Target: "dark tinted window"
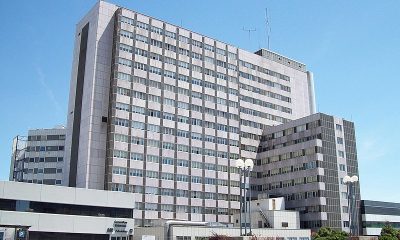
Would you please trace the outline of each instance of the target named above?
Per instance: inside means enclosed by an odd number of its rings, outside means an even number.
[[[105,207],[89,206],[78,205],[64,204],[52,203],[40,202],[28,201],[16,200],[0,199],[0,210],[29,212],[46,213],[54,214],[75,215],[97,216],[102,217],[125,218],[133,218],[133,213],[132,209],[118,208]]]

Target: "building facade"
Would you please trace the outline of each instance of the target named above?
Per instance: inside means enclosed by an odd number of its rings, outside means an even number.
[[[64,157],[65,140],[66,130],[63,126],[47,129],[34,129],[28,131],[28,136],[24,138],[16,137],[13,143],[13,153],[11,161],[10,177],[10,181],[55,185],[63,185]]]
[[[260,140],[264,129],[312,114],[315,110],[312,75],[303,64],[265,49],[252,53],[214,39],[133,11],[100,1],[77,25],[68,116],[66,147],[66,162],[69,167],[65,180],[69,186],[132,192],[136,193],[137,208],[134,215],[142,226],[152,225],[152,221],[159,218],[228,223],[239,208],[239,175],[234,162],[239,158],[256,158]]]
[[[251,180],[254,190],[265,192],[273,196],[282,196],[286,198],[286,208],[300,212],[301,227],[315,229],[325,226],[349,231],[349,211],[347,186],[343,182],[344,176],[358,175],[358,169],[355,138],[354,123],[339,118],[319,113],[266,129],[260,144],[259,153]],[[360,200],[359,183],[355,183],[355,196],[358,204]]]
[[[59,186],[50,186],[42,184],[34,184],[15,182],[10,182],[0,181],[0,231],[4,237],[0,239],[17,239],[46,240],[50,239],[69,240],[87,239],[92,240],[131,240],[134,233],[134,226],[133,211],[135,204],[133,200],[134,197],[132,193],[126,193],[114,192]],[[14,235],[22,231],[26,237],[22,238]]]
[[[366,200],[362,200],[360,207],[360,212],[362,224],[362,235],[379,236],[381,232],[382,227],[386,225],[390,225],[395,228],[399,230],[400,228],[400,203],[387,202]]]

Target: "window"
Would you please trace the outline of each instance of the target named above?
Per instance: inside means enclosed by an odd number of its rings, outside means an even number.
[[[190,43],[190,39],[187,37],[180,35],[179,36],[179,41],[186,43]]]
[[[162,128],[163,130],[163,134],[175,135],[175,128],[164,127]]]
[[[159,68],[151,66],[149,66],[149,72],[152,73],[160,75],[162,75],[162,70]]]
[[[149,29],[149,25],[145,23],[138,21],[137,21],[136,25],[137,27],[142,29],[147,30]]]
[[[130,127],[137,129],[145,130],[145,123],[142,122],[132,121],[132,126]]]
[[[177,166],[184,167],[188,167],[189,166],[189,162],[186,160],[181,159],[177,159]]]
[[[148,38],[144,36],[137,34],[136,35],[136,41],[147,43],[148,43]]]
[[[148,116],[159,118],[160,118],[161,114],[160,111],[156,111],[156,110],[149,109],[148,112]]]
[[[340,150],[338,152],[338,156],[344,158],[344,152]]]
[[[149,56],[148,55],[148,52],[144,50],[139,48],[135,48],[135,54],[145,57]]]
[[[162,147],[163,149],[174,150],[175,146],[175,144],[167,142],[163,142]],[[173,166],[173,163],[172,164]]]
[[[346,199],[348,198],[347,192],[341,192],[341,198]]]
[[[143,177],[143,170],[137,169],[130,169],[129,172],[129,176]]]
[[[154,39],[150,39],[152,40],[150,41],[151,45],[161,48],[162,48],[163,43],[160,41]]]
[[[178,101],[177,103],[177,107],[183,109],[189,109],[189,104],[184,102]]]
[[[179,74],[178,76],[178,80],[186,82],[189,82],[189,77],[185,75]]]
[[[182,123],[186,123],[189,124],[189,118],[188,117],[180,116],[178,115],[177,117],[177,121]]]
[[[173,72],[167,70],[164,70],[164,76],[167,77],[174,79],[176,79],[176,74],[177,73]]]
[[[173,114],[164,112],[163,115],[163,119],[165,119],[175,121],[175,115]]]
[[[163,157],[162,164],[170,165],[174,165],[174,159],[173,158]]]
[[[186,175],[176,174],[176,181],[183,182],[189,182],[189,176]]]
[[[131,153],[130,158],[131,160],[138,161],[143,161],[143,154],[137,153]]]
[[[171,38],[176,39],[176,33],[165,30],[165,36]]]
[[[133,51],[133,47],[131,46],[120,43],[119,46],[119,50],[124,51],[130,53],[134,52]]]
[[[189,132],[187,131],[181,130],[177,130],[177,136],[182,137],[189,138]]]
[[[112,172],[114,174],[122,175],[126,175],[126,168],[118,167],[113,167]]]
[[[349,207],[347,206],[343,206],[342,208],[342,212],[345,213],[349,213]]]
[[[346,171],[346,167],[345,164],[339,164],[339,167],[340,171]]]
[[[160,142],[157,140],[147,139],[147,143],[148,147],[154,147],[159,148],[160,146]]]
[[[118,58],[118,64],[119,64],[130,67],[132,66],[132,61],[127,59],[122,58]]]
[[[172,58],[166,57],[164,57],[164,62],[167,64],[175,65],[176,64],[176,60]]]
[[[132,137],[131,139],[131,143],[133,144],[140,145],[144,145],[144,139],[142,138],[136,137]]]
[[[121,30],[120,32],[120,36],[128,38],[133,39],[133,34],[134,33],[130,32],[124,30]]]
[[[151,59],[159,61],[162,61],[162,56],[158,54],[154,53],[150,53],[149,56],[150,60]]]
[[[341,131],[342,131],[342,125],[336,124],[336,130]]]
[[[153,26],[152,25],[150,31],[161,35],[163,34],[163,29]]]
[[[155,171],[151,171],[147,170],[146,173],[146,177],[151,178],[158,178],[159,173]],[[147,187],[146,188],[147,190]]]
[[[189,63],[182,61],[178,61],[178,66],[184,68],[189,69]]]
[[[216,53],[224,56],[226,55],[226,53],[224,49],[216,48]]]
[[[155,155],[147,155],[146,160],[148,162],[158,163],[159,161],[159,157]]]
[[[343,138],[339,137],[337,137],[337,144],[343,144]]]

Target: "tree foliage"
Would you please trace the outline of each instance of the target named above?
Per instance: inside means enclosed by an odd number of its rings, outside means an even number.
[[[344,232],[345,231],[334,230],[328,227],[322,227],[317,232],[313,234],[313,240],[345,240],[349,237],[348,233]]]
[[[232,238],[228,236],[224,235],[220,235],[216,233],[213,233],[212,236],[209,237],[208,240],[231,240]]]
[[[400,240],[400,230],[397,230],[393,228],[390,224],[385,224],[381,231],[381,235],[379,236],[379,240]]]

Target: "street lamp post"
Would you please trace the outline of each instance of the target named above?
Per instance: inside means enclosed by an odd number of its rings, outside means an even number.
[[[240,179],[240,214],[239,218],[240,224],[240,232],[241,236],[243,236],[242,227],[242,213],[244,209],[244,213],[245,231],[244,235],[247,235],[247,198],[246,183],[248,178],[249,180],[249,175],[253,168],[254,164],[252,160],[247,158],[244,162],[242,159],[238,159],[236,163],[236,167],[239,169]],[[250,232],[251,234],[251,216],[249,216]],[[251,198],[251,187],[249,190],[250,193],[250,199]],[[242,175],[244,178],[243,185],[242,183]],[[249,208],[251,207],[250,203],[251,199],[250,200],[249,198]],[[244,193],[242,191],[243,189]]]
[[[359,181],[358,176],[355,175],[351,177],[346,175],[343,179],[343,183],[347,185],[348,191],[348,195],[349,215],[349,222],[350,232],[350,236],[355,236],[356,234],[355,230],[356,230],[355,220],[356,216],[356,206],[355,191],[355,187],[354,185]]]

